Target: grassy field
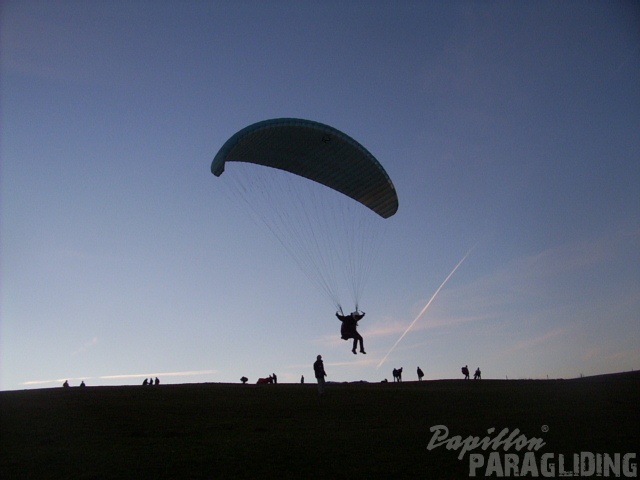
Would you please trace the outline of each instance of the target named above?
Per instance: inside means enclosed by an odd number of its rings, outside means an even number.
[[[451,380],[378,384],[357,383],[329,385],[324,396],[319,398],[314,384],[243,385],[237,384],[204,384],[69,388],[0,392],[0,474],[2,478],[416,478],[466,478],[469,474],[468,454],[458,461],[458,452],[441,446],[428,451],[432,425],[446,425],[452,435],[486,437],[488,428],[519,430],[528,438],[541,438],[546,443],[539,453],[617,453],[636,452],[640,443],[640,372],[627,373],[569,380],[492,380],[473,381]]]

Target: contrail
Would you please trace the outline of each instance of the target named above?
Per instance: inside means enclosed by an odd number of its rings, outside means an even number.
[[[453,269],[440,285],[427,303],[417,316],[392,347],[389,352],[385,355],[376,368],[379,369],[383,364],[386,360],[388,356],[392,353],[395,348],[406,335],[412,328],[415,324],[422,316],[426,311],[440,291],[461,265],[466,259],[475,247],[475,244],[464,256]]]

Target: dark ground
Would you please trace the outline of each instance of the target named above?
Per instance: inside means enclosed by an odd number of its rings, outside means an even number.
[[[486,437],[488,428],[496,427],[493,437],[504,428],[517,429],[529,439],[542,438],[546,445],[537,453],[572,454],[584,451],[596,453],[637,452],[640,444],[640,371],[570,380],[452,380],[375,384],[362,383],[329,385],[325,396],[319,400],[315,385],[284,384],[270,385],[210,384],[68,388],[0,392],[0,474],[1,478],[425,478],[467,478],[469,474],[469,454],[459,461],[458,452],[442,446],[428,451],[432,425],[447,425],[451,435]]]

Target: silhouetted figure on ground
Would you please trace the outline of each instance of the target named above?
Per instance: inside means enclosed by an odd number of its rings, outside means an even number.
[[[157,385],[161,384],[160,383],[159,378],[158,380],[158,376],[157,378],[156,376],[154,384]]]
[[[464,380],[469,379],[469,373],[468,366],[463,366],[461,370],[464,376]]]
[[[336,317],[342,322],[341,331],[341,338],[344,340],[353,339],[353,344],[352,353],[357,354],[356,349],[359,342],[360,348],[360,353],[366,354],[363,345],[363,337],[357,332],[358,321],[362,319],[365,315],[364,311],[363,313],[356,311],[348,315],[341,315],[336,311]]]
[[[84,381],[81,381],[80,386],[80,387],[84,387],[86,386]]]
[[[272,373],[271,377],[272,377],[274,385],[275,384],[277,384],[277,377],[275,373]]]
[[[149,383],[147,378],[145,378],[142,384],[143,386],[147,386],[148,384]]]
[[[269,377],[263,378],[259,378],[256,384],[269,384],[273,383],[273,377],[270,375]]]
[[[422,379],[424,376],[424,374],[420,367],[418,365],[417,370],[417,374],[419,381],[422,381]]]
[[[65,380],[64,384],[63,382],[63,388],[69,388],[69,385],[68,380]]]
[[[402,375],[403,367],[399,368],[401,369],[393,369],[393,374],[394,382],[402,382]]]
[[[246,376],[242,376],[240,379],[240,382],[241,380],[242,384],[247,384],[245,383],[249,380],[248,379]]]
[[[475,372],[474,375],[474,380],[482,379],[481,378],[481,372],[479,367],[478,367]]]
[[[304,384],[304,375],[302,375],[301,378],[300,383],[303,384]]]
[[[318,394],[323,396],[325,385],[325,377],[327,376],[324,367],[321,355],[318,355],[316,360],[313,365],[315,377],[316,377],[318,385]]]
[[[388,381],[386,378],[382,380],[381,383],[388,383]]]

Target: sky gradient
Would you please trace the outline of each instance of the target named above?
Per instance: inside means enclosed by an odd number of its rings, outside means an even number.
[[[219,1],[113,1],[104,2],[64,1],[4,1],[0,7],[1,210],[0,239],[0,390],[39,388],[86,381],[88,385],[140,384],[145,377],[160,376],[162,383],[251,381],[276,371],[281,382],[312,381],[315,356],[322,353],[329,381],[390,380],[393,367],[404,367],[405,379],[415,379],[418,365],[429,379],[461,377],[460,366],[480,367],[485,378],[563,378],[640,369],[640,8],[637,2]],[[293,116],[329,124],[355,138],[380,160],[397,188],[401,208],[388,224],[360,307],[368,314],[359,324],[368,354],[355,356],[341,338],[332,306],[279,247],[222,190],[209,169],[214,155],[231,134],[256,121]],[[471,253],[408,332],[409,327],[451,271],[473,246]],[[380,368],[376,368],[403,333],[407,332]]]

